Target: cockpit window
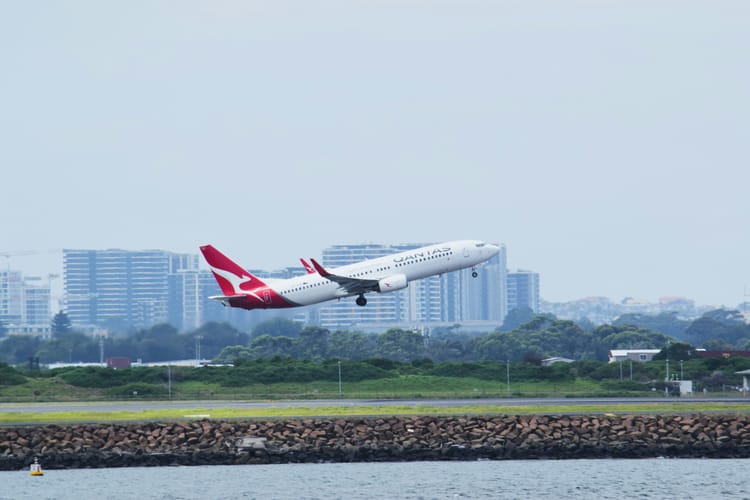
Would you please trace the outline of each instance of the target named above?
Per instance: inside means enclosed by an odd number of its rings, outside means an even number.
[[[476,243],[476,247],[481,247],[485,246],[485,243],[483,242],[478,242],[480,243]]]

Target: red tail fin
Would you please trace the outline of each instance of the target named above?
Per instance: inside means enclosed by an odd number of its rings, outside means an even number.
[[[199,247],[206,261],[210,266],[216,280],[225,296],[239,295],[259,287],[266,286],[264,282],[247,271],[227,257],[211,245],[206,245]]]

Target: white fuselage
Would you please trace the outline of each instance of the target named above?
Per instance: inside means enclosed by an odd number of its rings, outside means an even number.
[[[379,280],[403,274],[408,282],[419,279],[475,266],[491,258],[499,252],[499,247],[475,240],[460,240],[433,245],[326,270],[332,274],[363,280]],[[333,299],[355,295],[337,283],[317,273],[313,273],[285,280],[266,280],[268,286],[285,299],[298,305],[309,305]]]

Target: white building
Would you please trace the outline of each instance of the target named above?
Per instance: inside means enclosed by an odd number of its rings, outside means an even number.
[[[41,278],[35,277],[24,277],[20,271],[8,270],[0,272],[0,320],[10,334],[32,334],[49,335],[52,316],[50,305],[50,286],[48,282],[43,282]]]
[[[629,361],[627,360],[642,362],[650,361],[657,354],[662,351],[659,349],[614,349],[609,351],[609,363],[613,363],[623,361]]]

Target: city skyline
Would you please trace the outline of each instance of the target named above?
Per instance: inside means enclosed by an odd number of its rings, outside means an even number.
[[[544,294],[544,286],[539,286],[539,280],[545,282],[544,277],[535,270],[517,268],[506,263],[506,269],[509,274],[526,274],[530,273],[535,276],[536,296],[543,302],[553,304],[563,304],[594,299],[604,298],[615,304],[635,303],[639,301],[654,305],[678,299],[685,299],[695,303],[695,307],[704,308],[710,307],[741,308],[744,302],[750,302],[750,295],[734,304],[710,304],[702,303],[685,294],[676,294],[657,297],[653,300],[649,298],[632,294],[621,297],[612,297],[601,295],[585,295],[557,301],[546,298]],[[29,272],[17,266],[12,266],[10,258],[6,263],[6,268],[0,268],[0,273],[9,270],[13,272],[20,272],[24,280],[29,278],[34,279],[36,284],[48,282],[51,286],[50,300],[55,301],[62,301],[64,295],[63,290],[63,266],[61,261],[60,269],[53,273],[37,273]],[[334,251],[338,248],[344,249],[358,247],[379,247],[391,249],[407,248],[424,245],[424,242],[416,243],[403,243],[394,244],[369,242],[356,244],[346,244],[334,243],[320,250],[318,254],[321,260],[326,262],[326,254]],[[266,268],[247,266],[246,268],[265,277],[274,277],[287,276],[290,270],[303,271],[298,261],[289,263],[289,265]],[[126,249],[122,248],[112,249],[77,249],[66,249],[66,250],[85,251],[108,251],[141,252],[153,251],[180,254],[171,249]],[[208,271],[208,267],[198,252],[193,253],[188,252],[184,254],[196,258],[200,271]],[[52,309],[55,313],[57,305],[53,305]]]
[[[747,118],[750,114],[749,3],[741,0],[558,2],[553,0],[362,3],[329,0],[318,6],[301,1],[119,4],[75,0],[52,4],[10,2],[0,18],[0,53],[6,69],[0,85],[0,151],[3,218],[0,253],[21,253],[0,261],[1,266],[43,276],[60,271],[62,258],[47,251],[68,248],[164,249],[193,254],[201,244],[215,244],[251,268],[286,268],[336,241],[347,243],[433,241],[474,238],[506,244],[510,269],[532,269],[543,277],[542,298],[556,303],[588,296],[657,298],[681,294],[701,304],[734,307],[748,298],[750,232],[744,229],[750,214]]]
[[[595,324],[610,323],[621,315],[631,313],[653,315],[664,313],[675,314],[684,319],[696,318],[712,309],[683,297],[666,297],[653,304],[633,297],[618,303],[602,297],[589,297],[562,303],[545,302],[539,295],[540,275],[530,270],[508,271],[505,262],[505,247],[501,246],[500,254],[479,268],[479,278],[472,278],[466,270],[416,281],[405,291],[374,295],[366,308],[356,307],[351,301],[329,302],[292,311],[244,311],[220,307],[208,297],[220,292],[210,270],[198,268],[199,256],[195,254],[178,254],[166,250],[66,249],[64,280],[66,312],[74,325],[90,332],[102,332],[101,328],[143,327],[166,322],[183,331],[193,330],[210,321],[227,322],[240,329],[250,328],[267,319],[278,317],[329,328],[348,328],[425,327],[461,324],[465,327],[483,329],[499,327],[505,313],[519,307],[529,307],[535,312],[551,313],[557,318],[577,321],[585,318]],[[58,309],[49,307],[50,299],[56,299],[42,279],[23,275],[21,271],[0,271],[0,320],[15,333],[49,333],[51,317]],[[394,245],[334,245],[323,250],[323,263],[330,268],[396,251],[421,246],[425,243]],[[308,272],[302,265],[278,270],[251,270],[257,277],[283,279],[304,275]],[[748,317],[746,304],[739,309]]]
[[[501,323],[506,313],[505,249],[474,241],[431,245],[433,258],[418,258],[421,253],[407,251],[425,248],[417,243],[395,248],[380,245],[336,246],[324,250],[323,263],[329,270],[345,273],[354,280],[360,270],[374,269],[368,261],[386,265],[385,254],[393,256],[394,267],[406,266],[400,271],[412,286],[396,288],[390,293],[373,293],[367,307],[357,299],[355,303],[333,293],[328,300],[319,300],[298,311],[262,311],[268,307],[250,307],[245,309],[260,309],[256,314],[224,307],[211,299],[225,291],[216,277],[226,271],[231,273],[238,264],[212,259],[216,254],[206,255],[212,269],[198,269],[198,254],[180,254],[164,250],[64,249],[63,290],[60,306],[74,327],[90,333],[169,323],[180,330],[195,329],[210,321],[229,322],[238,328],[251,327],[264,319],[277,316],[331,328],[390,323],[395,324],[454,324],[468,321]],[[48,334],[53,311],[50,307],[50,287],[36,284],[33,277],[24,277],[20,271],[0,272],[0,321],[14,333],[25,332]],[[247,277],[276,288],[275,294],[286,295],[290,287],[306,284],[313,279],[304,265],[277,272],[254,270]],[[539,302],[538,294],[534,292],[520,300],[536,310]],[[320,283],[327,281],[325,272],[314,259]],[[404,256],[415,258],[407,264],[399,264]],[[353,269],[349,264],[366,266]]]

